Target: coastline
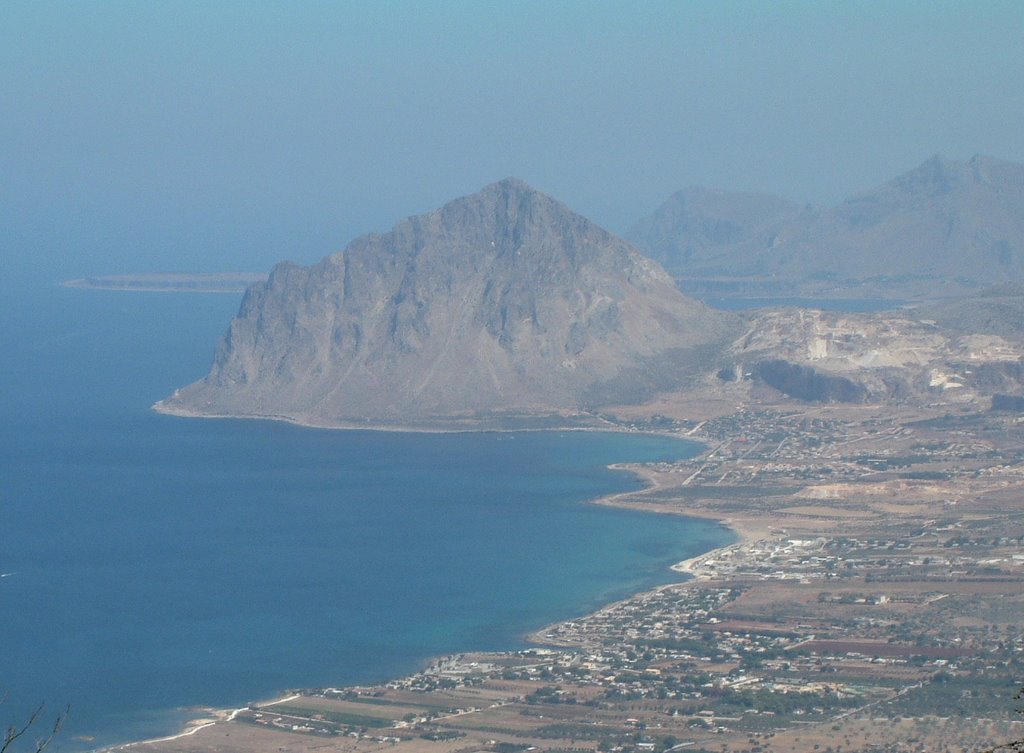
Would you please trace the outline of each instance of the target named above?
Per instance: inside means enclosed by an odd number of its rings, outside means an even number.
[[[752,544],[770,534],[771,527],[762,528],[727,518],[718,517],[701,510],[683,511],[676,509],[654,509],[642,501],[642,496],[669,487],[642,466],[635,464],[610,464],[609,468],[629,472],[641,479],[646,485],[640,489],[617,493],[588,501],[589,504],[639,511],[651,514],[673,515],[679,517],[698,518],[715,522],[735,536],[735,540],[671,565],[668,569],[683,576],[684,579],[660,585],[652,589],[637,592],[605,604],[589,613],[572,619],[581,619],[612,611],[617,607],[647,593],[656,593],[688,584],[701,582],[705,577],[698,568],[703,562],[717,558],[724,552]],[[541,646],[551,646],[562,647],[571,645],[545,635],[567,620],[563,620],[548,624],[526,635],[526,641]],[[705,449],[690,459],[695,460],[713,450],[707,444],[691,438],[687,441],[705,444]],[[686,438],[675,434],[658,434],[682,439]]]
[[[127,750],[139,746],[169,742],[191,736],[202,730],[220,723],[232,722],[241,712],[248,710],[249,705],[234,709],[206,709],[214,718],[201,718],[189,721],[184,730],[175,734],[125,743],[100,749],[100,753]],[[284,703],[302,696],[298,693],[292,693],[266,701],[258,702],[261,707],[268,707]]]
[[[699,518],[716,522],[736,536],[731,542],[668,566],[667,570],[684,575],[682,579],[637,592],[602,605],[590,612],[545,625],[524,635],[525,641],[538,647],[557,646],[558,642],[543,637],[543,632],[561,623],[602,613],[641,595],[700,581],[701,577],[694,569],[701,561],[712,558],[718,553],[759,539],[754,529],[734,526],[728,519],[718,518],[701,511],[655,510],[632,499],[666,487],[640,465],[631,463],[613,463],[604,467],[629,473],[640,479],[643,484],[641,488],[607,495],[584,501],[589,504],[681,517]],[[360,429],[370,431],[434,434],[449,433],[477,433],[483,431],[507,432],[530,431],[594,431],[625,434],[644,434],[681,440],[704,447],[690,459],[697,459],[713,450],[706,442],[676,432],[631,430],[608,426],[519,429],[421,429],[413,427],[322,425],[301,422],[287,417],[216,415],[161,409],[161,401],[151,407],[158,413],[183,417],[216,418],[243,418],[255,420],[278,420],[305,428],[343,430]],[[207,716],[188,721],[180,733],[117,744],[97,749],[90,753],[113,753],[178,740],[235,720],[238,715],[254,706],[263,708],[287,702],[303,696],[301,692],[284,691],[269,701],[253,701],[239,708],[206,708]],[[425,657],[422,664],[429,666],[459,653]]]
[[[596,753],[608,734],[624,753],[652,750],[631,746],[639,722],[702,750],[749,750],[751,737],[771,742],[764,750],[813,753],[833,741],[837,730],[884,745],[903,740],[902,752],[916,750],[921,721],[945,709],[938,672],[959,687],[983,687],[971,672],[995,667],[985,635],[964,630],[955,621],[966,604],[980,624],[1018,624],[1005,605],[1024,596],[1024,561],[1015,547],[1024,528],[1006,525],[1019,517],[1020,460],[1007,464],[1007,452],[978,458],[974,445],[946,439],[947,425],[931,411],[866,405],[737,413],[702,430],[644,433],[696,441],[703,447],[685,459],[608,463],[641,479],[641,488],[593,497],[585,503],[712,521],[730,533],[731,540],[671,565],[677,579],[586,605],[579,612],[524,635],[522,650],[440,652],[426,667],[372,685],[302,691],[294,717],[253,706],[231,725],[196,723],[194,737],[148,747],[154,753],[267,752],[285,747],[309,753],[325,747],[343,753],[372,753],[387,744],[407,753],[464,753],[505,744],[563,753]],[[398,711],[385,714],[388,729],[312,728],[324,708],[358,716],[379,696],[383,705],[428,710],[438,705],[477,715],[466,721],[423,715],[424,727],[401,725]],[[931,740],[946,740],[966,721],[975,726],[960,739],[993,741],[1021,737],[1006,724],[997,698],[981,717],[941,716]],[[1015,418],[984,415],[971,437],[986,429],[989,450],[1017,438]],[[928,468],[928,476],[863,466],[864,455],[894,457],[930,450],[910,466]],[[897,628],[903,622],[879,617],[916,615],[932,643],[912,641]],[[955,536],[958,523],[935,513],[956,504],[956,518],[976,520],[978,539]],[[736,713],[764,695],[768,711]],[[319,733],[357,738],[327,744]],[[1010,646],[997,655],[1010,662],[1018,650]],[[1003,672],[997,682],[1016,684],[1016,676]],[[913,727],[895,728],[901,718],[911,719]],[[312,735],[281,738],[291,730]],[[720,710],[722,693],[732,699]],[[779,656],[760,658],[767,648]]]

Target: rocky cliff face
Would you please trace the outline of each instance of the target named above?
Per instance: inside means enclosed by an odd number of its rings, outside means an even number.
[[[578,410],[601,404],[639,401],[658,389],[679,386],[699,349],[733,335],[737,320],[679,294],[668,274],[624,242],[519,181],[509,178],[425,215],[404,220],[388,234],[359,237],[343,251],[307,268],[288,263],[276,266],[267,282],[251,288],[219,349],[210,375],[158,404],[160,411],[196,414],[281,417],[315,424],[404,423],[503,413],[526,414]]]

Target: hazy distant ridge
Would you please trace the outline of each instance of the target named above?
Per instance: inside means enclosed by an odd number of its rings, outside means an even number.
[[[651,215],[637,222],[625,237],[675,275],[702,263],[703,259],[719,249],[753,241],[771,224],[797,215],[800,206],[783,198],[762,194],[714,190],[701,187],[689,187],[674,194]]]
[[[877,279],[953,281],[968,286],[1024,280],[1024,166],[979,155],[964,163],[934,156],[920,166],[872,190],[854,196],[835,207],[798,209],[784,200],[750,194],[695,192],[694,188],[672,197],[651,216],[639,222],[628,236],[638,247],[660,260],[675,274],[684,277],[755,276],[767,279],[857,281]],[[731,232],[707,232],[718,227],[727,227]]]

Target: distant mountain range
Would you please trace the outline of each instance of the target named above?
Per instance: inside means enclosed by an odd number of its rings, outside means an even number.
[[[713,310],[679,292],[669,274],[625,242],[520,181],[509,178],[423,216],[406,219],[387,234],[364,236],[312,267],[280,263],[265,282],[252,286],[220,347],[210,375],[155,406],[164,412],[205,415],[266,416],[322,425],[427,423],[443,419],[585,411],[603,404],[641,401],[656,391],[681,386],[701,361],[701,348],[716,348],[738,332],[739,320],[731,314]]]
[[[679,192],[632,228],[626,237],[679,278],[712,280],[728,291],[726,277],[739,287],[758,280],[769,294],[788,289],[851,290],[866,288],[874,292],[949,295],[973,288],[1024,279],[1024,166],[979,155],[964,163],[935,156],[909,172],[867,192],[828,208],[799,207],[778,197],[692,188]]]

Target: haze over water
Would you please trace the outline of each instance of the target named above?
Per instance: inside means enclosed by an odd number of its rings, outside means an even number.
[[[636,478],[604,467],[611,462],[668,459],[691,453],[695,446],[666,438],[589,433],[471,434],[432,435],[312,430],[270,422],[178,419],[149,412],[150,403],[206,372],[216,342],[239,303],[236,296],[99,292],[48,287],[6,291],[7,322],[0,339],[8,363],[0,378],[0,520],[4,533],[0,578],[2,676],[13,715],[44,699],[53,710],[69,702],[73,712],[58,749],[73,750],[176,731],[193,704],[231,706],[293,688],[380,680],[413,670],[431,655],[466,649],[515,648],[525,632],[553,620],[581,614],[609,600],[671,579],[667,565],[730,540],[730,533],[712,523],[616,510],[585,504],[585,500],[637,487]]]

